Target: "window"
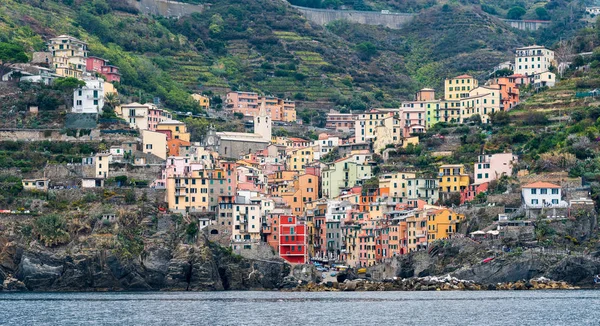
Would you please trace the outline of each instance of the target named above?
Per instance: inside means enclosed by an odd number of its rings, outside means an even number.
[[[547,194],[547,189],[540,189],[540,194],[545,195]]]
[[[559,194],[559,190],[557,189],[552,189],[552,194],[556,195]]]
[[[537,205],[538,203],[538,199],[532,199],[531,202],[532,205]]]
[[[537,189],[531,189],[531,194],[533,195],[537,194]]]
[[[558,204],[558,199],[552,199],[552,204],[556,204],[554,205]]]

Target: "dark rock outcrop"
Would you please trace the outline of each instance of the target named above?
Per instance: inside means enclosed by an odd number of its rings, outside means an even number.
[[[289,265],[280,260],[268,261],[249,260],[232,254],[228,250],[202,240],[192,244],[177,244],[172,247],[162,244],[146,248],[140,256],[130,259],[126,259],[109,250],[87,250],[72,254],[62,250],[54,250],[34,245],[27,248],[7,241],[1,242],[0,253],[0,284],[6,280],[6,287],[11,290],[50,291],[139,291],[162,290],[199,291],[264,289],[277,289],[282,286],[284,277],[290,273]]]

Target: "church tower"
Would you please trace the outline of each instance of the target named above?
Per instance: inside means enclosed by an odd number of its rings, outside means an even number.
[[[265,106],[264,98],[260,110],[258,116],[254,116],[254,134],[261,135],[263,139],[271,141],[272,129],[272,124],[271,117],[267,114]]]

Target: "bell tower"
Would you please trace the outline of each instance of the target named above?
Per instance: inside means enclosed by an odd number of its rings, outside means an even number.
[[[265,100],[263,99],[260,110],[258,115],[254,117],[254,134],[262,135],[262,138],[270,142],[272,134],[272,123],[270,115],[267,114],[265,106]]]

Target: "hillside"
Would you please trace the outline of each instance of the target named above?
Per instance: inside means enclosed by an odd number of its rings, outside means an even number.
[[[399,99],[408,97],[420,86],[440,86],[444,77],[463,72],[483,74],[500,60],[507,59],[513,47],[527,42],[480,10],[461,6],[437,7],[424,11],[410,27],[401,31],[361,25],[334,25],[327,29],[309,24],[297,11],[278,0],[241,1],[237,0],[219,1],[204,12],[177,20],[140,16],[135,10],[118,1],[69,1],[7,0],[0,4],[0,39],[23,45],[30,51],[43,49],[45,40],[58,34],[70,34],[88,41],[91,54],[105,57],[123,70],[123,84],[118,87],[124,97],[137,97],[142,89],[143,101],[159,95],[167,106],[177,110],[189,110],[194,107],[185,94],[192,90],[221,95],[228,90],[253,90],[307,102],[303,107],[323,107],[322,101],[344,108],[361,109],[380,106],[396,107]],[[472,37],[468,42],[458,42],[464,35]],[[449,34],[444,31],[461,31]]]

